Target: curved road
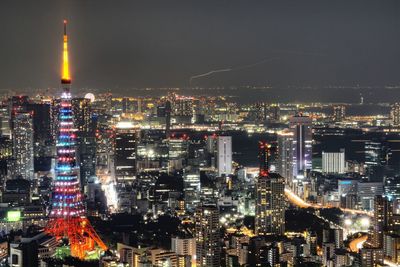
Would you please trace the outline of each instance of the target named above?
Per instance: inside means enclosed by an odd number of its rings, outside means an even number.
[[[303,208],[307,208],[311,207],[316,209],[327,208],[331,208],[331,207],[326,205],[324,206],[320,204],[314,204],[306,202],[289,189],[285,187],[285,194],[289,201],[295,205],[300,207]],[[374,213],[361,210],[349,209],[344,208],[340,208],[343,212],[348,213],[363,215],[366,215],[372,217]]]
[[[349,243],[349,247],[350,251],[354,252],[358,252],[362,247],[364,242],[368,239],[368,235],[363,235],[353,240]],[[384,262],[387,266],[393,267],[397,267],[400,266],[391,261],[385,259]]]
[[[356,238],[349,243],[349,248],[351,252],[358,252],[360,248],[361,249],[364,242],[368,239],[368,235],[364,234],[366,235],[359,236],[361,237]]]

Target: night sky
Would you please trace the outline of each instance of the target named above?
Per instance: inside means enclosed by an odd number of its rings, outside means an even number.
[[[64,18],[69,19],[70,51],[74,88],[94,88],[117,91],[137,87],[182,87],[189,86],[190,77],[216,70],[222,70],[208,76],[192,79],[191,86],[292,85],[375,85],[400,84],[400,1],[262,1],[206,0],[194,1],[188,0],[178,1],[80,0],[56,1],[27,0],[23,1],[0,1],[0,89],[57,87],[59,82],[62,36],[62,22]]]

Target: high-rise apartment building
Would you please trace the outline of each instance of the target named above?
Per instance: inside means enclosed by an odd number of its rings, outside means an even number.
[[[25,179],[32,180],[34,177],[34,160],[33,125],[32,117],[31,113],[18,113],[14,115],[13,130],[13,156],[15,160],[15,170],[14,172],[16,176],[21,176]]]
[[[219,267],[221,254],[220,248],[219,225],[219,213],[218,208],[214,205],[205,205],[197,207],[195,214],[195,228],[196,246],[196,250],[197,266],[202,267]]]
[[[374,199],[374,207],[373,228],[371,242],[373,247],[378,248],[383,248],[384,234],[389,228],[390,222],[393,215],[393,203],[389,199],[384,196],[380,195],[376,195]]]
[[[175,237],[171,237],[171,251],[175,252],[178,255],[186,255],[191,256],[191,257],[196,255],[196,239],[193,237],[177,236]]]
[[[259,176],[256,185],[256,204],[255,227],[255,231],[256,235],[283,235],[285,230],[285,198],[284,193],[285,183],[283,177],[276,173],[270,173],[265,176]]]

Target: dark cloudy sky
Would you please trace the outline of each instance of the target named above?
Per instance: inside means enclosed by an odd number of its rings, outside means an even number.
[[[44,1],[40,0],[12,1],[1,0],[0,5],[0,88],[55,87],[59,84],[62,20],[66,17],[69,21],[71,57],[74,87],[83,87],[107,89],[141,87],[187,86],[191,76],[219,69],[233,68],[233,71],[222,72],[193,80],[193,85],[199,86],[262,85],[267,84],[278,85],[307,84],[312,85],[347,84],[378,85],[400,83],[400,1],[335,1],[313,1],[197,0],[161,0],[157,1],[107,0],[54,0]]]

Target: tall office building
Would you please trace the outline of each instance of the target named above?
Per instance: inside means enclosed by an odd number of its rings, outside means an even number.
[[[185,204],[187,209],[193,209],[197,206],[200,201],[201,184],[200,181],[200,173],[197,169],[196,171],[186,172],[183,177],[184,185],[184,194]]]
[[[95,136],[96,124],[95,116],[93,115],[91,99],[87,98],[73,98],[71,101],[74,118],[74,124],[77,129],[78,149],[78,160],[80,167],[80,180],[82,189],[86,185],[88,180],[95,175],[96,169],[96,140]]]
[[[341,152],[327,152],[323,151],[322,154],[322,171],[323,173],[336,174],[342,174],[346,172],[345,163],[345,154],[344,150],[339,151]]]
[[[293,178],[293,142],[293,132],[287,129],[278,133],[278,157],[277,172],[283,176],[289,184],[290,185],[292,184]]]
[[[32,117],[31,113],[18,113],[14,115],[13,130],[13,156],[15,160],[15,170],[14,172],[16,176],[21,176],[25,179],[32,180],[34,177],[34,146],[33,139],[34,135],[33,130],[33,124]]]
[[[165,126],[165,133],[167,140],[170,136],[171,124],[171,114],[172,110],[171,103],[168,99],[165,104]]]
[[[385,177],[384,184],[384,195],[392,199],[393,201],[398,202],[399,202],[400,198],[400,177],[396,176],[394,177]],[[398,208],[398,203],[397,206],[396,208]]]
[[[230,136],[218,136],[217,139],[217,166],[218,174],[219,176],[232,174],[232,137]]]
[[[295,176],[305,176],[306,172],[311,170],[312,166],[312,120],[309,116],[305,116],[301,115],[294,116],[290,118],[290,127],[293,132],[293,137],[294,155],[293,159],[294,167],[294,172],[293,170]]]
[[[34,151],[35,157],[48,157],[52,156],[52,144],[53,142],[51,132],[51,112],[49,104],[41,103],[30,103],[26,105],[26,110],[32,114],[34,133]]]
[[[260,154],[264,154],[264,156],[260,156],[260,173],[256,183],[256,203],[255,226],[255,231],[256,235],[283,235],[285,230],[285,198],[284,194],[285,182],[283,177],[277,173],[269,173],[268,166],[265,162],[268,161],[268,150],[264,145],[259,146]]]
[[[358,181],[357,186],[357,194],[359,201],[359,202],[361,209],[368,210],[373,210],[374,208],[374,202],[375,196],[379,195],[383,195],[383,183],[381,182],[368,182]]]
[[[364,162],[365,164],[367,174],[370,181],[382,181],[384,174],[383,170],[385,165],[387,165],[388,161],[391,156],[391,151],[389,147],[381,140],[366,140],[364,144],[365,158]]]
[[[122,183],[131,182],[135,178],[136,172],[136,148],[137,132],[133,125],[130,123],[123,122],[118,124],[116,128],[115,145],[115,152],[114,156],[115,170],[116,179],[117,183]]]
[[[391,106],[391,116],[392,122],[394,126],[399,126],[400,124],[400,104],[398,101]]]
[[[219,230],[219,213],[218,208],[214,205],[204,205],[198,207],[195,212],[195,227],[196,249],[197,265],[195,266],[202,267],[219,267],[221,258]]]
[[[95,136],[78,136],[79,143],[78,150],[78,160],[80,167],[80,177],[81,189],[87,184],[91,177],[96,176],[96,150],[97,146]]]
[[[0,105],[0,135],[9,137],[10,139],[11,137],[11,127],[10,122],[11,118],[8,106],[6,105]]]

